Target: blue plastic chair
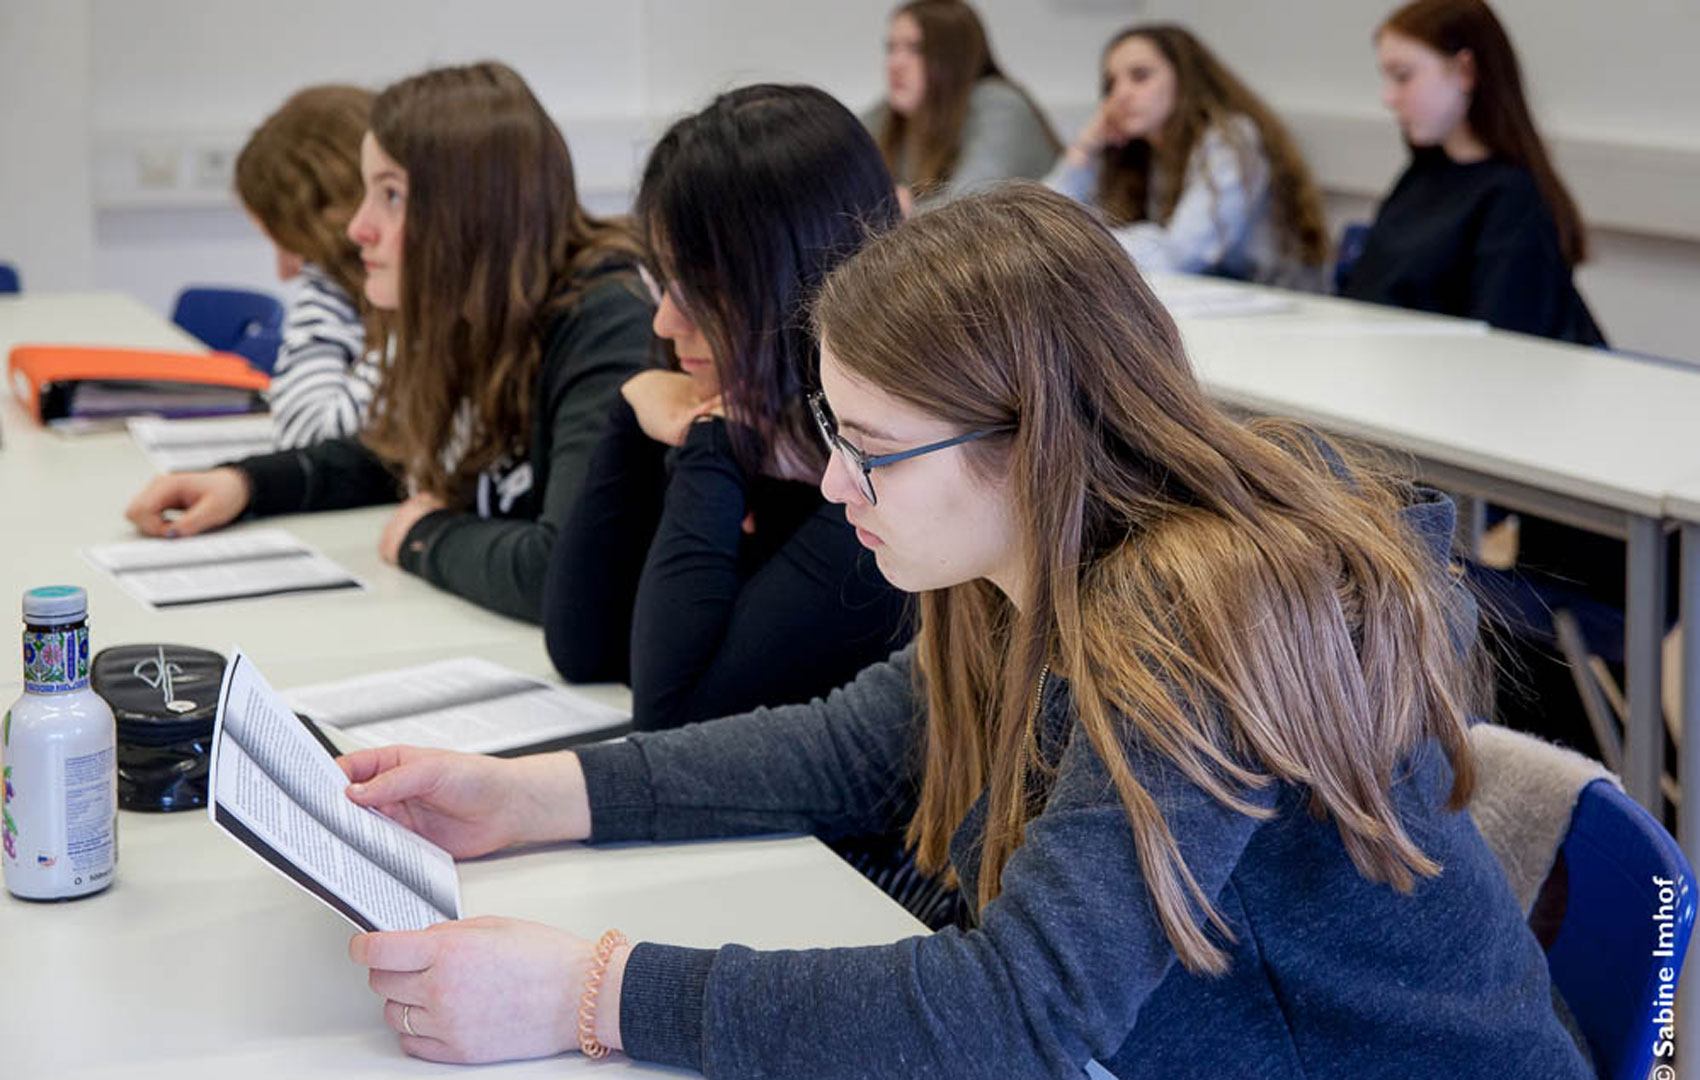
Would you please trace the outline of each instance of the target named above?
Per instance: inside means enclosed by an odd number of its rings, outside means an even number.
[[[1360,222],[1351,222],[1344,225],[1336,250],[1336,257],[1333,275],[1333,290],[1335,294],[1343,293],[1345,284],[1363,251],[1371,228],[1370,223]]]
[[[9,294],[21,292],[21,283],[19,273],[11,263],[0,263],[0,294]]]
[[[1600,1076],[1614,1080],[1646,1080],[1654,1058],[1654,1032],[1649,1022],[1661,1007],[1661,967],[1670,970],[1672,993],[1684,959],[1696,913],[1696,891],[1692,869],[1673,837],[1645,810],[1607,780],[1595,780],[1582,790],[1560,851],[1568,887],[1564,916],[1546,954],[1551,976],[1587,1040]],[[1653,880],[1655,876],[1672,883],[1665,894]],[[1670,957],[1655,956],[1655,951],[1669,951]]]
[[[280,345],[284,310],[280,302],[269,294],[235,289],[192,287],[179,292],[172,317],[172,321],[213,349],[237,353],[258,370],[270,374]]]

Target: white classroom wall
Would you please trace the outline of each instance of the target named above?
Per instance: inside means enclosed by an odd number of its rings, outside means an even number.
[[[295,0],[287,4],[232,0],[0,0],[0,187],[0,257],[21,264],[28,288],[109,287],[131,292],[162,311],[185,282],[245,283],[274,289],[270,253],[228,195],[229,161],[252,125],[300,84],[340,79],[377,86],[432,63],[496,56],[518,67],[568,133],[586,200],[602,210],[622,208],[648,141],[663,124],[720,90],[759,78],[819,83],[859,110],[880,92],[880,41],[889,0]],[[1595,232],[1597,257],[1580,273],[1582,286],[1615,344],[1625,349],[1700,358],[1700,75],[1700,4],[1689,0],[1623,0],[1607,17],[1577,0],[1496,0],[1519,46],[1538,113]],[[1147,17],[1186,21],[1288,117],[1313,159],[1337,219],[1364,217],[1402,164],[1402,149],[1380,106],[1369,36],[1388,5],[1374,0],[984,0],[979,5],[1003,65],[1043,101],[1067,136],[1090,105],[1100,44],[1115,27]]]

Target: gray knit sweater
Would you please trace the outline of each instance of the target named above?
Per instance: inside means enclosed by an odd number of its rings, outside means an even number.
[[[630,956],[621,997],[622,1037],[629,1055],[724,1077],[1078,1077],[1094,1059],[1116,1076],[1493,1080],[1577,1080],[1590,1074],[1552,1012],[1546,965],[1496,862],[1467,815],[1443,809],[1451,772],[1434,746],[1417,753],[1396,785],[1396,800],[1413,839],[1445,869],[1406,896],[1362,878],[1348,857],[1335,827],[1308,814],[1304,790],[1274,786],[1258,799],[1274,816],[1259,821],[1221,806],[1130,733],[1126,746],[1134,772],[1160,803],[1189,867],[1232,929],[1231,969],[1219,978],[1193,976],[1180,966],[1152,908],[1124,811],[1089,740],[1075,736],[1070,687],[1053,679],[1042,703],[1042,745],[1057,765],[1047,798],[1003,874],[1001,896],[978,912],[978,926],[875,947],[759,952],[733,945],[707,951],[644,942]],[[814,704],[757,712],[581,751],[596,842],[796,831],[831,837],[883,831],[913,812],[922,706],[913,696],[912,652],[903,651]],[[975,895],[984,798],[952,837],[951,858],[968,897]],[[1451,505],[1438,497],[1407,510],[1408,521],[1443,553],[1451,532]]]

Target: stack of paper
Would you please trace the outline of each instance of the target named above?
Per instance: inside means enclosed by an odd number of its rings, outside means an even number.
[[[132,595],[154,607],[165,607],[293,593],[365,587],[354,575],[283,530],[265,529],[179,539],[145,539],[84,548],[85,559],[109,573]]]
[[[261,414],[228,418],[170,420],[151,417],[134,417],[127,422],[131,434],[157,469],[163,472],[192,471],[207,469],[248,456],[270,452],[273,448],[273,425],[270,415]]]
[[[1148,282],[1159,299],[1175,318],[1209,318],[1289,313],[1297,310],[1297,304],[1292,297],[1244,285],[1230,284],[1222,281],[1175,276],[1153,276]]]
[[[339,730],[345,743],[372,747],[391,743],[489,753],[549,743],[563,744],[619,735],[630,727],[627,714],[593,701],[561,685],[547,684],[485,660],[467,657],[294,689],[287,694],[290,705],[319,723]]]

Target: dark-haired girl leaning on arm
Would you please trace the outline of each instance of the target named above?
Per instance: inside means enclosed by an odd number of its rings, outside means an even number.
[[[680,370],[647,372],[627,381],[579,502],[558,541],[544,602],[547,644],[557,667],[567,680],[630,682],[635,727],[647,731],[822,695],[907,640],[904,597],[886,583],[837,505],[823,499],[815,483],[824,460],[804,395],[818,381],[818,348],[807,326],[806,303],[828,271],[857,249],[869,231],[891,226],[898,216],[892,184],[872,140],[848,109],[811,87],[760,85],[723,94],[699,114],[680,121],[660,140],[645,169],[636,206],[658,292],[654,331],[672,345]]]
[[[366,197],[348,228],[365,265],[364,293],[376,307],[395,312],[396,348],[380,379],[369,426],[359,440],[342,438],[205,472],[159,476],[131,502],[127,516],[149,535],[188,535],[225,525],[238,517],[325,510],[403,500],[378,538],[381,557],[481,606],[534,622],[540,620],[543,585],[555,533],[568,517],[621,384],[652,364],[651,309],[637,277],[639,245],[623,223],[594,219],[578,204],[566,142],[521,78],[502,64],[486,63],[430,71],[393,85],[377,97],[360,155]]]

